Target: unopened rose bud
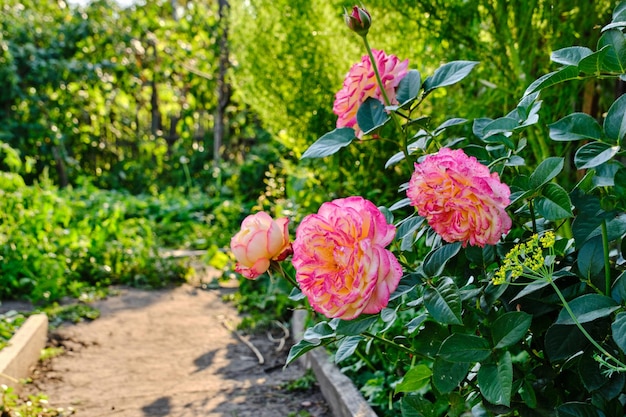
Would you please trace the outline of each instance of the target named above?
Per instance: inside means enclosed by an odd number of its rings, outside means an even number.
[[[345,12],[344,17],[346,23],[348,27],[362,37],[366,36],[371,25],[371,16],[367,10],[361,7],[354,6],[351,13]]]

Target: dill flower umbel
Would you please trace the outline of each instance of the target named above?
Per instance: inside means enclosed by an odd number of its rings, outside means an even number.
[[[543,251],[547,248],[551,256],[556,239],[553,231],[547,231],[541,236],[535,234],[526,242],[515,245],[506,255],[501,266],[495,273],[491,283],[498,285],[504,284],[507,280],[512,281],[519,277],[523,276],[535,279],[542,279],[552,275],[552,265],[549,258],[547,261]]]

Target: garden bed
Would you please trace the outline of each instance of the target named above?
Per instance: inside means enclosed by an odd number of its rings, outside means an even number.
[[[36,364],[40,356],[40,352],[45,346],[47,338],[48,320],[46,314],[35,314],[28,317],[11,338],[8,343],[0,352],[0,384],[4,384],[18,389],[20,384],[20,380],[28,377],[32,366]]]
[[[309,352],[300,358],[305,366],[312,369],[315,375],[323,395],[331,408],[335,417],[376,417],[377,415],[362,396],[356,387],[348,377],[341,373],[331,360],[322,346]],[[307,312],[303,310],[295,310],[292,320],[292,325],[293,335],[296,342],[302,339],[304,332]]]

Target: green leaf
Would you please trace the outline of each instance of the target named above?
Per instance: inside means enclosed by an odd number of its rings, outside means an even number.
[[[626,95],[622,95],[612,104],[607,113],[607,115],[604,121],[604,129],[607,137],[614,140],[617,144],[621,143],[626,135]]]
[[[455,243],[443,245],[435,250],[428,253],[424,260],[423,269],[425,274],[429,277],[435,277],[440,275],[448,262],[460,251],[461,245],[460,241]]]
[[[412,392],[420,390],[428,385],[432,372],[426,365],[420,364],[409,369],[400,382],[395,386],[395,393],[406,392]]]
[[[577,78],[579,73],[578,66],[574,65],[569,65],[561,68],[560,69],[540,77],[529,86],[524,93],[525,96],[565,81]]]
[[[598,50],[594,52],[590,55],[584,58],[579,62],[578,67],[579,71],[585,74],[592,74],[598,76],[602,73],[605,65],[603,63],[607,54],[609,51],[609,46],[607,45]]]
[[[446,394],[451,392],[462,382],[469,370],[470,364],[461,362],[450,362],[445,360],[438,356],[433,363],[433,375],[432,382],[435,388],[441,393]]]
[[[402,397],[401,404],[401,413],[402,417],[435,417],[434,404],[428,400],[419,395],[406,395]]]
[[[383,332],[385,332],[392,326],[397,318],[397,313],[395,309],[389,308],[384,308],[380,313],[380,317],[383,322],[388,324],[379,332],[385,333]]]
[[[607,383],[607,377],[602,373],[601,364],[593,358],[594,354],[591,352],[586,352],[580,356],[577,369],[581,381],[588,392],[592,392],[597,390]]]
[[[519,391],[522,400],[529,408],[533,409],[537,407],[537,399],[535,391],[532,383],[528,379],[524,379],[523,384]]]
[[[595,118],[585,113],[573,113],[548,126],[551,140],[560,141],[572,141],[588,139],[601,140],[603,136],[602,128]]]
[[[590,49],[586,47],[574,46],[560,49],[551,53],[550,59],[554,62],[564,65],[577,65],[581,60],[587,56],[592,54],[594,52]]]
[[[301,341],[292,346],[289,352],[288,356],[286,360],[286,365],[288,365],[309,351],[313,349],[319,345],[319,344],[308,342],[310,341],[302,340]]]
[[[420,227],[421,227],[425,220],[425,217],[415,216],[410,218],[409,218],[402,222],[397,228],[396,236],[396,240],[400,240],[412,236],[415,231]]]
[[[450,127],[459,125],[467,123],[467,119],[461,118],[452,118],[445,121],[435,128],[433,132],[433,136],[437,136],[443,132],[446,129]]]
[[[483,129],[483,135],[482,139],[484,140],[496,134],[512,132],[515,128],[519,126],[518,120],[508,117],[500,117],[487,124]]]
[[[506,313],[499,317],[493,322],[492,329],[492,337],[495,348],[504,348],[513,345],[523,338],[532,323],[532,315],[522,312],[512,311]]]
[[[396,164],[401,161],[405,159],[405,155],[404,152],[400,151],[390,157],[387,161],[385,165],[385,169]]]
[[[448,277],[445,277],[438,282],[436,287],[429,287],[425,290],[424,297],[424,304],[431,316],[437,321],[442,324],[462,324],[461,313],[462,309],[461,300],[458,288],[452,279]]]
[[[294,287],[291,291],[289,295],[289,299],[293,301],[299,301],[305,298],[307,298],[306,297],[298,287]]]
[[[595,167],[604,163],[610,160],[619,152],[620,148],[618,145],[612,146],[602,142],[591,142],[579,148],[575,155],[574,160],[575,164],[578,169],[587,169]]]
[[[559,406],[556,410],[557,414],[556,413],[557,417],[600,417],[605,415],[603,414],[599,414],[599,411],[593,406],[589,404],[580,402],[569,402]]]
[[[361,104],[357,112],[356,119],[357,117],[357,124],[364,134],[368,134],[383,126],[391,118],[385,110],[383,103],[376,99],[369,97],[365,102]]]
[[[620,2],[615,8],[613,11],[612,16],[612,22],[621,22],[626,21],[626,2]]]
[[[613,187],[615,184],[615,177],[618,171],[624,167],[619,161],[613,160],[609,161],[609,162],[602,164],[595,168],[595,174],[592,179],[592,182],[595,187]]]
[[[306,329],[302,338],[312,343],[320,344],[322,339],[326,339],[335,336],[335,332],[331,326],[326,322],[320,322],[314,326]]]
[[[544,348],[548,357],[551,362],[556,362],[568,359],[570,357],[586,347],[590,343],[578,328],[568,325],[558,325],[554,324],[546,330]]]
[[[319,158],[329,156],[335,153],[340,149],[350,144],[355,137],[355,133],[353,129],[344,127],[345,128],[339,128],[327,133],[321,137],[306,150],[300,159],[311,158]]]
[[[432,76],[427,77],[424,83],[424,88],[425,92],[429,92],[436,88],[447,86],[458,82],[465,78],[478,63],[474,61],[452,61],[441,66],[434,72]]]
[[[510,352],[506,351],[499,357],[497,364],[482,364],[478,372],[477,379],[481,394],[485,397],[486,400],[492,404],[509,406],[512,393],[512,388],[513,370]]]
[[[352,320],[340,320],[337,326],[336,331],[336,335],[357,335],[366,331],[373,324],[378,320],[378,316],[374,315],[362,315]]]
[[[396,94],[396,98],[399,104],[400,103],[399,107],[403,106],[415,99],[418,95],[421,88],[421,76],[418,70],[409,70],[405,76],[400,82],[397,89]]]
[[[612,333],[612,337],[616,344],[622,351],[622,352],[626,352],[626,312],[619,312],[611,326]]]
[[[573,217],[572,207],[572,203],[568,194],[562,187],[554,183],[547,183],[542,190],[542,197],[536,198],[536,209],[539,215],[540,215],[547,220],[558,220],[566,218]]]
[[[390,211],[394,211],[408,206],[411,205],[411,201],[409,198],[405,198],[401,200],[400,200],[392,205],[389,209]]]
[[[584,243],[579,250],[578,259],[578,268],[581,275],[588,280],[600,274],[604,268],[604,253],[601,236],[595,236]]]
[[[598,294],[588,294],[577,297],[569,302],[569,306],[579,323],[586,323],[604,317],[608,316],[621,307],[611,298]],[[574,322],[564,307],[560,312],[555,324],[564,325],[574,325]]]
[[[608,50],[602,61],[602,68],[607,71],[619,74],[622,74],[626,72],[626,41],[623,33],[621,29],[611,29],[604,32],[598,42],[598,49],[608,47]]]
[[[532,174],[530,175],[529,182],[531,189],[538,190],[542,186],[557,176],[562,170],[564,166],[564,159],[561,157],[549,157],[540,163]]]
[[[475,362],[482,361],[489,357],[491,353],[491,349],[487,340],[479,336],[459,333],[454,333],[444,340],[439,350],[438,355],[445,360],[452,362],[466,362],[470,363]]]
[[[420,315],[414,318],[406,325],[407,331],[410,334],[416,331],[427,318],[427,314],[420,314]]]
[[[338,344],[334,359],[335,363],[339,363],[353,355],[357,348],[360,341],[364,339],[362,336],[348,336],[341,339],[341,340]]]

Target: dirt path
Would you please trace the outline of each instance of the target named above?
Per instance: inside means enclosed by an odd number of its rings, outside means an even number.
[[[60,327],[51,336],[51,340],[64,347],[67,353],[51,360],[36,370],[33,384],[28,388],[32,392],[45,392],[52,407],[73,408],[79,417],[114,416],[118,417],[165,416],[244,417],[332,417],[317,387],[304,392],[293,392],[280,387],[284,383],[301,377],[305,373],[298,363],[283,369],[286,354],[292,342],[288,341],[281,352],[275,352],[277,345],[264,335],[249,336],[266,361],[261,365],[254,352],[231,331],[240,319],[234,307],[221,300],[227,289],[204,290],[188,284],[174,289],[154,291],[122,289],[121,294],[96,303],[102,315],[95,321]]]

